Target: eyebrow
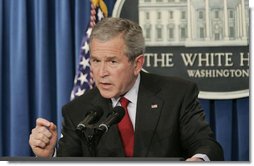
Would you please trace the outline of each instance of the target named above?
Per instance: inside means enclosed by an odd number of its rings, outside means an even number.
[[[119,59],[115,56],[108,56],[107,55],[106,60],[110,60]],[[101,59],[97,57],[96,57],[91,55],[90,59]]]
[[[112,60],[119,59],[115,56],[111,56],[113,57],[106,57],[106,60]]]

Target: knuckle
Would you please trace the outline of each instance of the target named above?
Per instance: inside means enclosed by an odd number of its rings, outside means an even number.
[[[40,133],[37,134],[37,139],[41,140],[45,137],[44,134]]]
[[[35,143],[35,145],[39,147],[44,148],[46,144],[42,141],[41,140],[37,140]]]

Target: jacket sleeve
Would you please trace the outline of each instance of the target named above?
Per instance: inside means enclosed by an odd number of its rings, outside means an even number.
[[[65,107],[63,107],[63,115],[62,130],[61,137],[58,142],[57,155],[57,157],[74,157],[85,156],[89,156],[89,154],[83,151],[85,150],[82,149],[87,149],[83,146],[87,146],[86,145],[83,139],[82,141],[80,137],[77,133],[75,129],[76,129],[76,127],[73,122],[72,122],[70,117],[68,114],[67,108]]]
[[[206,122],[204,113],[199,103],[198,98],[198,92],[199,92],[197,87],[196,84],[191,84],[187,89],[184,98],[184,102],[183,100],[180,116],[180,122],[181,138],[182,146],[185,152],[187,157],[190,157],[194,155],[199,153],[207,155],[211,161],[214,160],[221,161],[219,160],[224,160],[223,153],[223,151],[221,147],[217,141],[215,140],[214,135],[208,123]]]

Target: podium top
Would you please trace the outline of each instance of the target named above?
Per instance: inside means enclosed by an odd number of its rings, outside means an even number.
[[[183,161],[186,159],[179,157],[139,157],[130,157],[132,158],[126,157],[55,157],[49,158],[31,157],[0,157],[0,161],[8,161],[12,162],[19,161],[27,161],[31,162],[44,161],[51,161],[55,162],[60,161],[71,161],[71,162],[75,161],[79,162],[80,161],[85,161],[83,162],[90,161],[98,162],[103,161],[116,161],[123,162],[121,161],[127,162],[132,161],[145,162],[150,161],[148,162],[154,161],[158,162],[163,161],[163,162],[172,161]]]

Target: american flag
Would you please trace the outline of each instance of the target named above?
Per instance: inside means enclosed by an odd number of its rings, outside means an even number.
[[[90,73],[90,67],[89,63],[90,55],[89,47],[88,43],[93,26],[99,21],[108,15],[107,8],[106,4],[101,0],[92,0],[90,1],[91,5],[90,18],[90,23],[87,29],[86,30],[82,40],[79,58],[79,64],[76,73],[74,81],[74,85],[71,94],[71,100],[83,94],[88,90],[93,88],[94,86]]]

